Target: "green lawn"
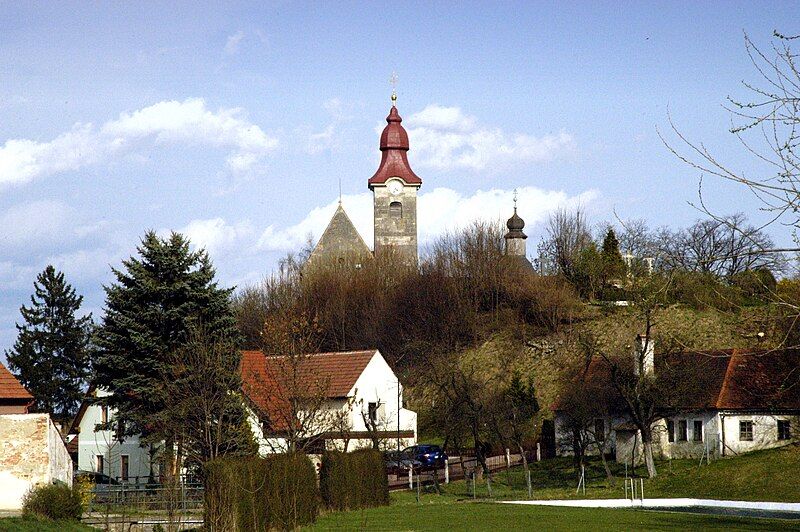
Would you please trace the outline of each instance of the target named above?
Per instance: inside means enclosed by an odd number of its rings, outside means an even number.
[[[74,521],[53,521],[42,519],[15,517],[10,518],[0,518],[0,532],[82,532],[95,531],[96,529],[90,527]]]
[[[733,530],[737,529],[760,530],[800,530],[800,522],[765,519],[758,519],[630,510],[540,507],[502,504],[489,502],[445,502],[428,502],[418,505],[414,503],[395,503],[388,507],[323,515],[310,530],[436,530],[443,531],[492,530],[633,530],[674,529]]]
[[[442,487],[439,495],[429,486],[422,490],[419,503],[415,492],[401,491],[392,493],[392,506],[366,510],[323,515],[312,530],[344,529],[387,530],[508,530],[532,528],[559,529],[679,529],[694,528],[713,529],[800,530],[800,521],[788,521],[631,510],[539,507],[495,504],[489,500],[486,482],[477,482],[477,499],[473,499],[471,482],[458,481]],[[797,481],[797,473],[800,469],[800,446],[795,445],[776,450],[756,452],[699,466],[693,459],[658,463],[659,476],[644,480],[646,497],[681,497],[800,502],[800,485]],[[534,499],[620,498],[624,496],[621,478],[610,486],[600,461],[591,461],[587,470],[587,494],[575,494],[576,479],[571,459],[556,459],[533,464],[531,468]],[[508,472],[496,472],[492,479],[492,500],[528,499],[522,468],[516,468]],[[613,463],[616,474],[623,475],[625,470]],[[644,475],[644,470],[638,468],[635,474]]]

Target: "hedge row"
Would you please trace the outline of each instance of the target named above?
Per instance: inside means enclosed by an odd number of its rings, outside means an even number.
[[[204,506],[206,528],[212,531],[261,531],[273,529],[292,530],[315,521],[319,510],[319,492],[313,464],[306,456],[297,454],[277,454],[264,458],[251,457],[245,458],[227,458],[211,461],[206,466],[206,482]]]
[[[334,510],[344,510],[389,505],[389,496],[387,476],[384,459],[380,452],[370,449],[362,449],[349,453],[344,453],[336,451],[325,453],[322,458],[322,465],[320,473],[320,490],[323,502],[327,508]]]

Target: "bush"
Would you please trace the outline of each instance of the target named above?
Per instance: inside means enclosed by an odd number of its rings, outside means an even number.
[[[323,501],[327,508],[334,510],[358,509],[385,505],[389,505],[388,481],[383,457],[380,452],[370,449],[361,449],[350,453],[344,453],[337,451],[327,452],[323,455],[320,476],[320,490]]]
[[[79,490],[70,488],[64,484],[54,484],[50,485],[38,485],[29,490],[23,500],[23,516],[40,516],[52,519],[67,519],[80,520],[83,511],[83,507]]]
[[[204,502],[206,527],[212,530],[239,531],[259,531],[272,529],[293,530],[302,525],[313,523],[317,517],[319,505],[319,492],[313,464],[306,456],[298,454],[278,454],[263,458],[224,458],[211,461],[205,465],[206,480]]]

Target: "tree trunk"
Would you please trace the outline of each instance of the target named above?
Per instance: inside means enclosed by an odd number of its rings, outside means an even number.
[[[657,476],[657,473],[653,457],[652,438],[650,434],[645,435],[645,433],[642,433],[642,437],[644,456],[649,478],[653,478]]]
[[[597,444],[598,449],[605,471],[610,486],[615,486],[615,478],[611,471],[610,467],[607,460],[605,451],[606,449],[606,444],[601,444]]]

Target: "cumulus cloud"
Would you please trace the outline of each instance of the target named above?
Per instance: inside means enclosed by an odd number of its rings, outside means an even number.
[[[458,107],[446,107],[432,104],[407,118],[407,128],[414,151],[414,161],[416,165],[443,170],[462,169],[477,171],[516,163],[548,161],[569,154],[575,150],[575,139],[565,131],[538,137],[526,134],[508,134],[501,129],[481,126],[475,117],[467,115]]]
[[[464,227],[476,220],[505,220],[511,215],[513,202],[513,191],[500,189],[480,190],[469,196],[448,188],[437,188],[418,197],[418,228],[420,245],[425,245],[446,232]],[[284,228],[270,226],[262,233],[257,243],[257,249],[287,251],[300,249],[310,234],[316,240],[320,237],[336,208],[338,201],[333,201],[326,206],[314,208],[300,223]],[[579,205],[590,205],[599,195],[594,189],[572,197],[562,191],[548,191],[533,187],[518,188],[518,213],[526,220],[526,228],[533,230],[544,221],[551,212],[560,207],[570,208]],[[343,205],[355,226],[368,244],[372,242],[373,220],[372,193],[343,196]]]
[[[207,219],[199,219],[193,220],[179,232],[187,236],[195,248],[204,248],[211,256],[226,250],[255,234],[253,226],[247,221],[231,224],[221,217]]]
[[[227,164],[233,172],[242,172],[250,169],[279,144],[277,138],[270,136],[258,126],[249,122],[239,108],[222,108],[215,112],[208,109],[202,98],[191,98],[183,101],[163,101],[131,113],[122,113],[117,119],[107,122],[100,127],[79,123],[49,142],[42,142],[26,139],[9,139],[0,148],[0,186],[28,182],[36,178],[66,171],[72,171],[108,160],[112,155],[131,151],[148,140],[154,144],[177,143],[209,146],[228,149]]]

